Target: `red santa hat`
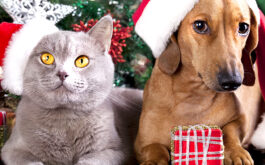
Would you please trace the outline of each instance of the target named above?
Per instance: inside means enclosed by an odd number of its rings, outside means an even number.
[[[1,83],[2,88],[9,91],[9,92],[17,95],[21,95],[23,90],[23,76],[26,65],[30,54],[34,48],[36,46],[43,36],[56,32],[58,29],[54,24],[44,19],[37,18],[30,21],[24,25],[9,23],[0,23],[0,34],[1,38],[0,47],[0,64],[3,69],[3,79]]]
[[[166,47],[171,35],[177,30],[181,22],[187,14],[187,13],[191,11],[195,5],[200,0],[143,0],[141,4],[138,9],[133,16],[133,20],[135,24],[135,30],[142,39],[148,44],[156,58],[159,57]],[[258,6],[255,0],[245,0],[253,11],[258,21],[260,19]],[[176,10],[176,6],[178,7]]]

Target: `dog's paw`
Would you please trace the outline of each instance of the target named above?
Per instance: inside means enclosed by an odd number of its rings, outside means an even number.
[[[224,153],[225,158],[224,159],[225,165],[254,165],[254,162],[250,155],[246,150],[239,146],[238,147],[230,148],[225,149],[225,155]]]
[[[140,164],[141,165],[168,165],[168,162],[164,161],[154,162],[156,161],[146,161]]]

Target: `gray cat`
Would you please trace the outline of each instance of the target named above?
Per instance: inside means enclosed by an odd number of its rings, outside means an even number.
[[[81,33],[61,31],[45,36],[34,49],[29,58],[24,74],[22,98],[18,106],[16,123],[10,138],[4,146],[2,150],[2,158],[6,165],[108,165],[134,164],[133,147],[134,134],[136,130],[142,102],[142,92],[137,90],[133,90],[118,88],[113,88],[114,65],[108,52],[110,47],[113,28],[113,23],[110,16],[105,16],[87,33]]]

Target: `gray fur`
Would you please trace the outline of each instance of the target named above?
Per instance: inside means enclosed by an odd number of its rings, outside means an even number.
[[[24,74],[23,91],[22,99],[18,107],[16,123],[10,138],[4,146],[2,150],[2,157],[6,165],[113,165],[133,163],[133,142],[137,127],[142,101],[142,92],[137,90],[132,90],[112,87],[114,71],[114,68],[111,57],[107,54],[110,44],[112,28],[112,19],[108,16],[102,19],[88,34],[62,31],[47,36],[43,38],[33,51],[30,57]],[[87,55],[91,60],[89,65],[85,68],[77,68],[74,64],[75,59],[81,55]],[[48,52],[55,56],[55,64],[50,66],[42,64],[39,56],[44,52]],[[60,88],[61,81],[57,75],[58,71],[64,71],[69,75]]]

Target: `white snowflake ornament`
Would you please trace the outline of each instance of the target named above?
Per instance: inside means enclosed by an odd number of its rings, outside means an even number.
[[[74,11],[74,7],[65,5],[57,4],[53,4],[49,2],[46,0],[0,0],[0,6],[13,18],[14,22],[15,23],[20,24],[24,24],[30,20],[36,17],[46,18],[48,20],[54,23],[54,24],[58,22],[62,19],[67,15]]]

